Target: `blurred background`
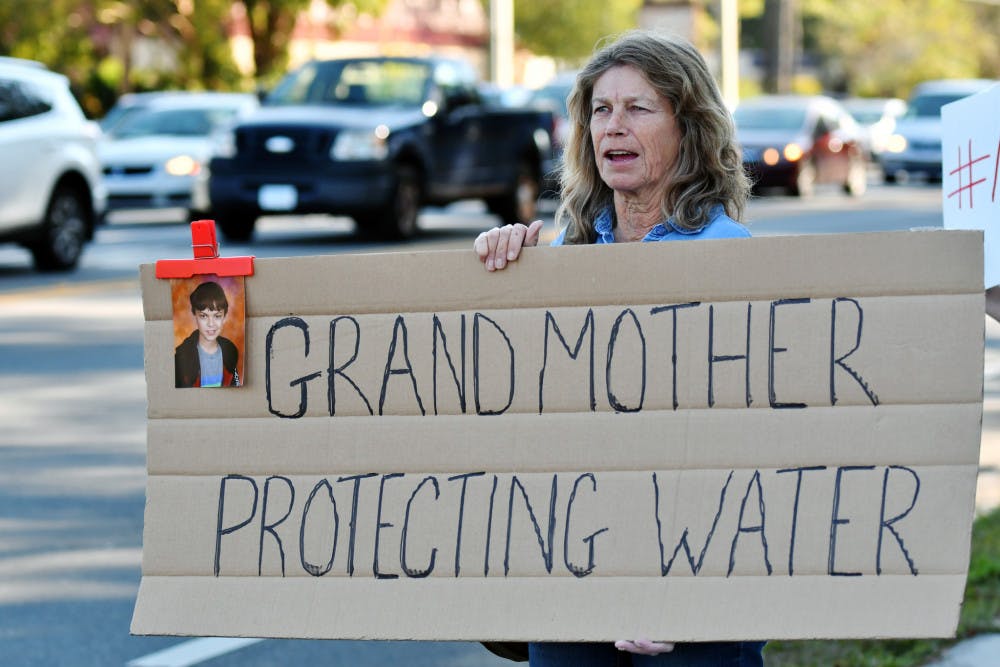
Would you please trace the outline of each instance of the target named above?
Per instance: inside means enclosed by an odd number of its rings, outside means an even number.
[[[355,55],[445,53],[464,56],[479,68],[484,78],[503,88],[538,88],[562,71],[578,67],[601,37],[632,27],[660,27],[690,38],[722,75],[723,51],[736,47],[739,98],[765,93],[834,93],[847,96],[906,98],[915,84],[927,79],[1000,77],[1000,5],[994,0],[618,0],[608,3],[567,0],[361,0],[56,0],[5,0],[0,5],[0,54],[37,60],[67,75],[88,116],[99,119],[123,93],[167,89],[249,91],[268,86],[285,72],[310,58]]]

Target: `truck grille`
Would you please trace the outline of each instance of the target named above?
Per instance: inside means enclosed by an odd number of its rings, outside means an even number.
[[[259,127],[247,128],[237,129],[236,142],[238,156],[242,159],[252,159],[258,164],[280,164],[310,162],[322,160],[327,162],[331,145],[335,135],[334,131],[318,128],[314,129],[269,127]]]

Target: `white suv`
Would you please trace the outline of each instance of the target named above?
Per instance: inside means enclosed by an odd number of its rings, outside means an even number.
[[[93,238],[95,226],[105,212],[106,198],[96,151],[97,125],[86,119],[70,91],[66,77],[50,71],[37,62],[0,57],[0,157],[0,242],[16,242],[30,249],[37,269],[45,271],[69,270],[75,267],[87,241]]]

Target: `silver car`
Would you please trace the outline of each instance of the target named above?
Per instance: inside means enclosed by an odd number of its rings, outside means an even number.
[[[98,149],[111,210],[182,208],[195,215],[199,207],[194,203],[193,194],[197,183],[207,166],[215,133],[226,128],[238,118],[258,105],[255,95],[236,93],[176,93],[151,97],[112,125],[101,140]]]

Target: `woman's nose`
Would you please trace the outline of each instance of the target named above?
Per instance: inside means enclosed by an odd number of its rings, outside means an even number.
[[[609,116],[605,130],[606,134],[613,135],[621,134],[625,132],[624,115],[620,109],[614,109]]]

